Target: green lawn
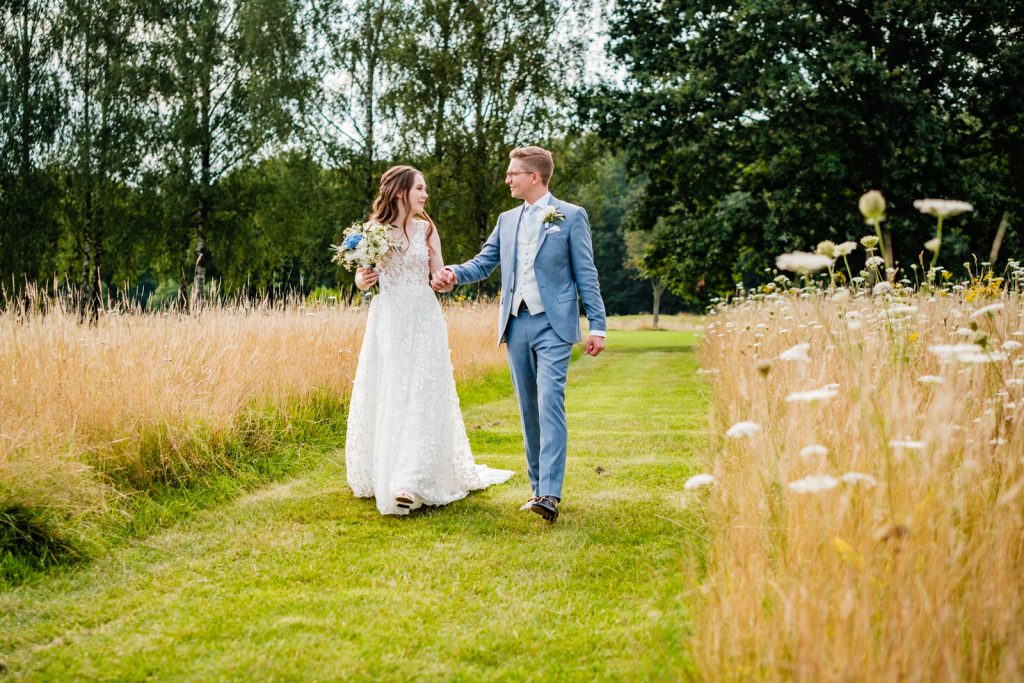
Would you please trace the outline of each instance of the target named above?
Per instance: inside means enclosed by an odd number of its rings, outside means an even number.
[[[583,357],[572,364],[568,394],[570,453],[561,518],[553,525],[517,508],[529,495],[516,408],[507,377],[463,389],[464,416],[478,462],[518,471],[511,481],[447,506],[404,518],[380,517],[372,501],[353,499],[345,485],[342,450],[326,451],[318,465],[301,475],[208,510],[139,541],[126,543],[87,565],[51,571],[0,596],[0,654],[10,677],[30,679],[207,680],[673,680],[693,676],[687,645],[688,605],[693,589],[683,565],[701,551],[695,524],[680,507],[682,487],[705,440],[706,408],[694,353],[696,332],[611,332],[608,351],[597,359]]]

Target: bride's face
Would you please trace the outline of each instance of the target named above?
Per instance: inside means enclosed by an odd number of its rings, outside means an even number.
[[[424,211],[426,202],[429,196],[427,190],[425,180],[422,175],[416,174],[414,182],[412,187],[409,191],[408,196],[409,206],[412,213],[420,212]]]

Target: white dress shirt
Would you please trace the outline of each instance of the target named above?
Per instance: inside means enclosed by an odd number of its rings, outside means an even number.
[[[525,203],[517,235],[516,268],[515,279],[516,285],[513,293],[511,314],[517,316],[521,302],[525,301],[529,312],[535,315],[545,311],[535,276],[534,264],[539,236],[543,226],[541,212],[548,204],[551,196],[548,192],[533,204]]]

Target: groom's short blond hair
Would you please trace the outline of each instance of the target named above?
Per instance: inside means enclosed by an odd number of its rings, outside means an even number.
[[[548,184],[553,173],[554,168],[554,164],[551,152],[538,146],[528,146],[514,149],[510,153],[510,159],[519,159],[529,171],[538,173],[546,186]]]

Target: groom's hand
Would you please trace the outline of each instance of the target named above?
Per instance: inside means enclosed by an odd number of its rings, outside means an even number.
[[[433,273],[431,284],[432,289],[437,292],[448,292],[452,290],[454,286],[456,278],[453,272],[447,269],[442,269]]]
[[[586,341],[585,348],[585,353],[595,357],[603,351],[605,347],[605,337],[594,335],[589,335]]]

